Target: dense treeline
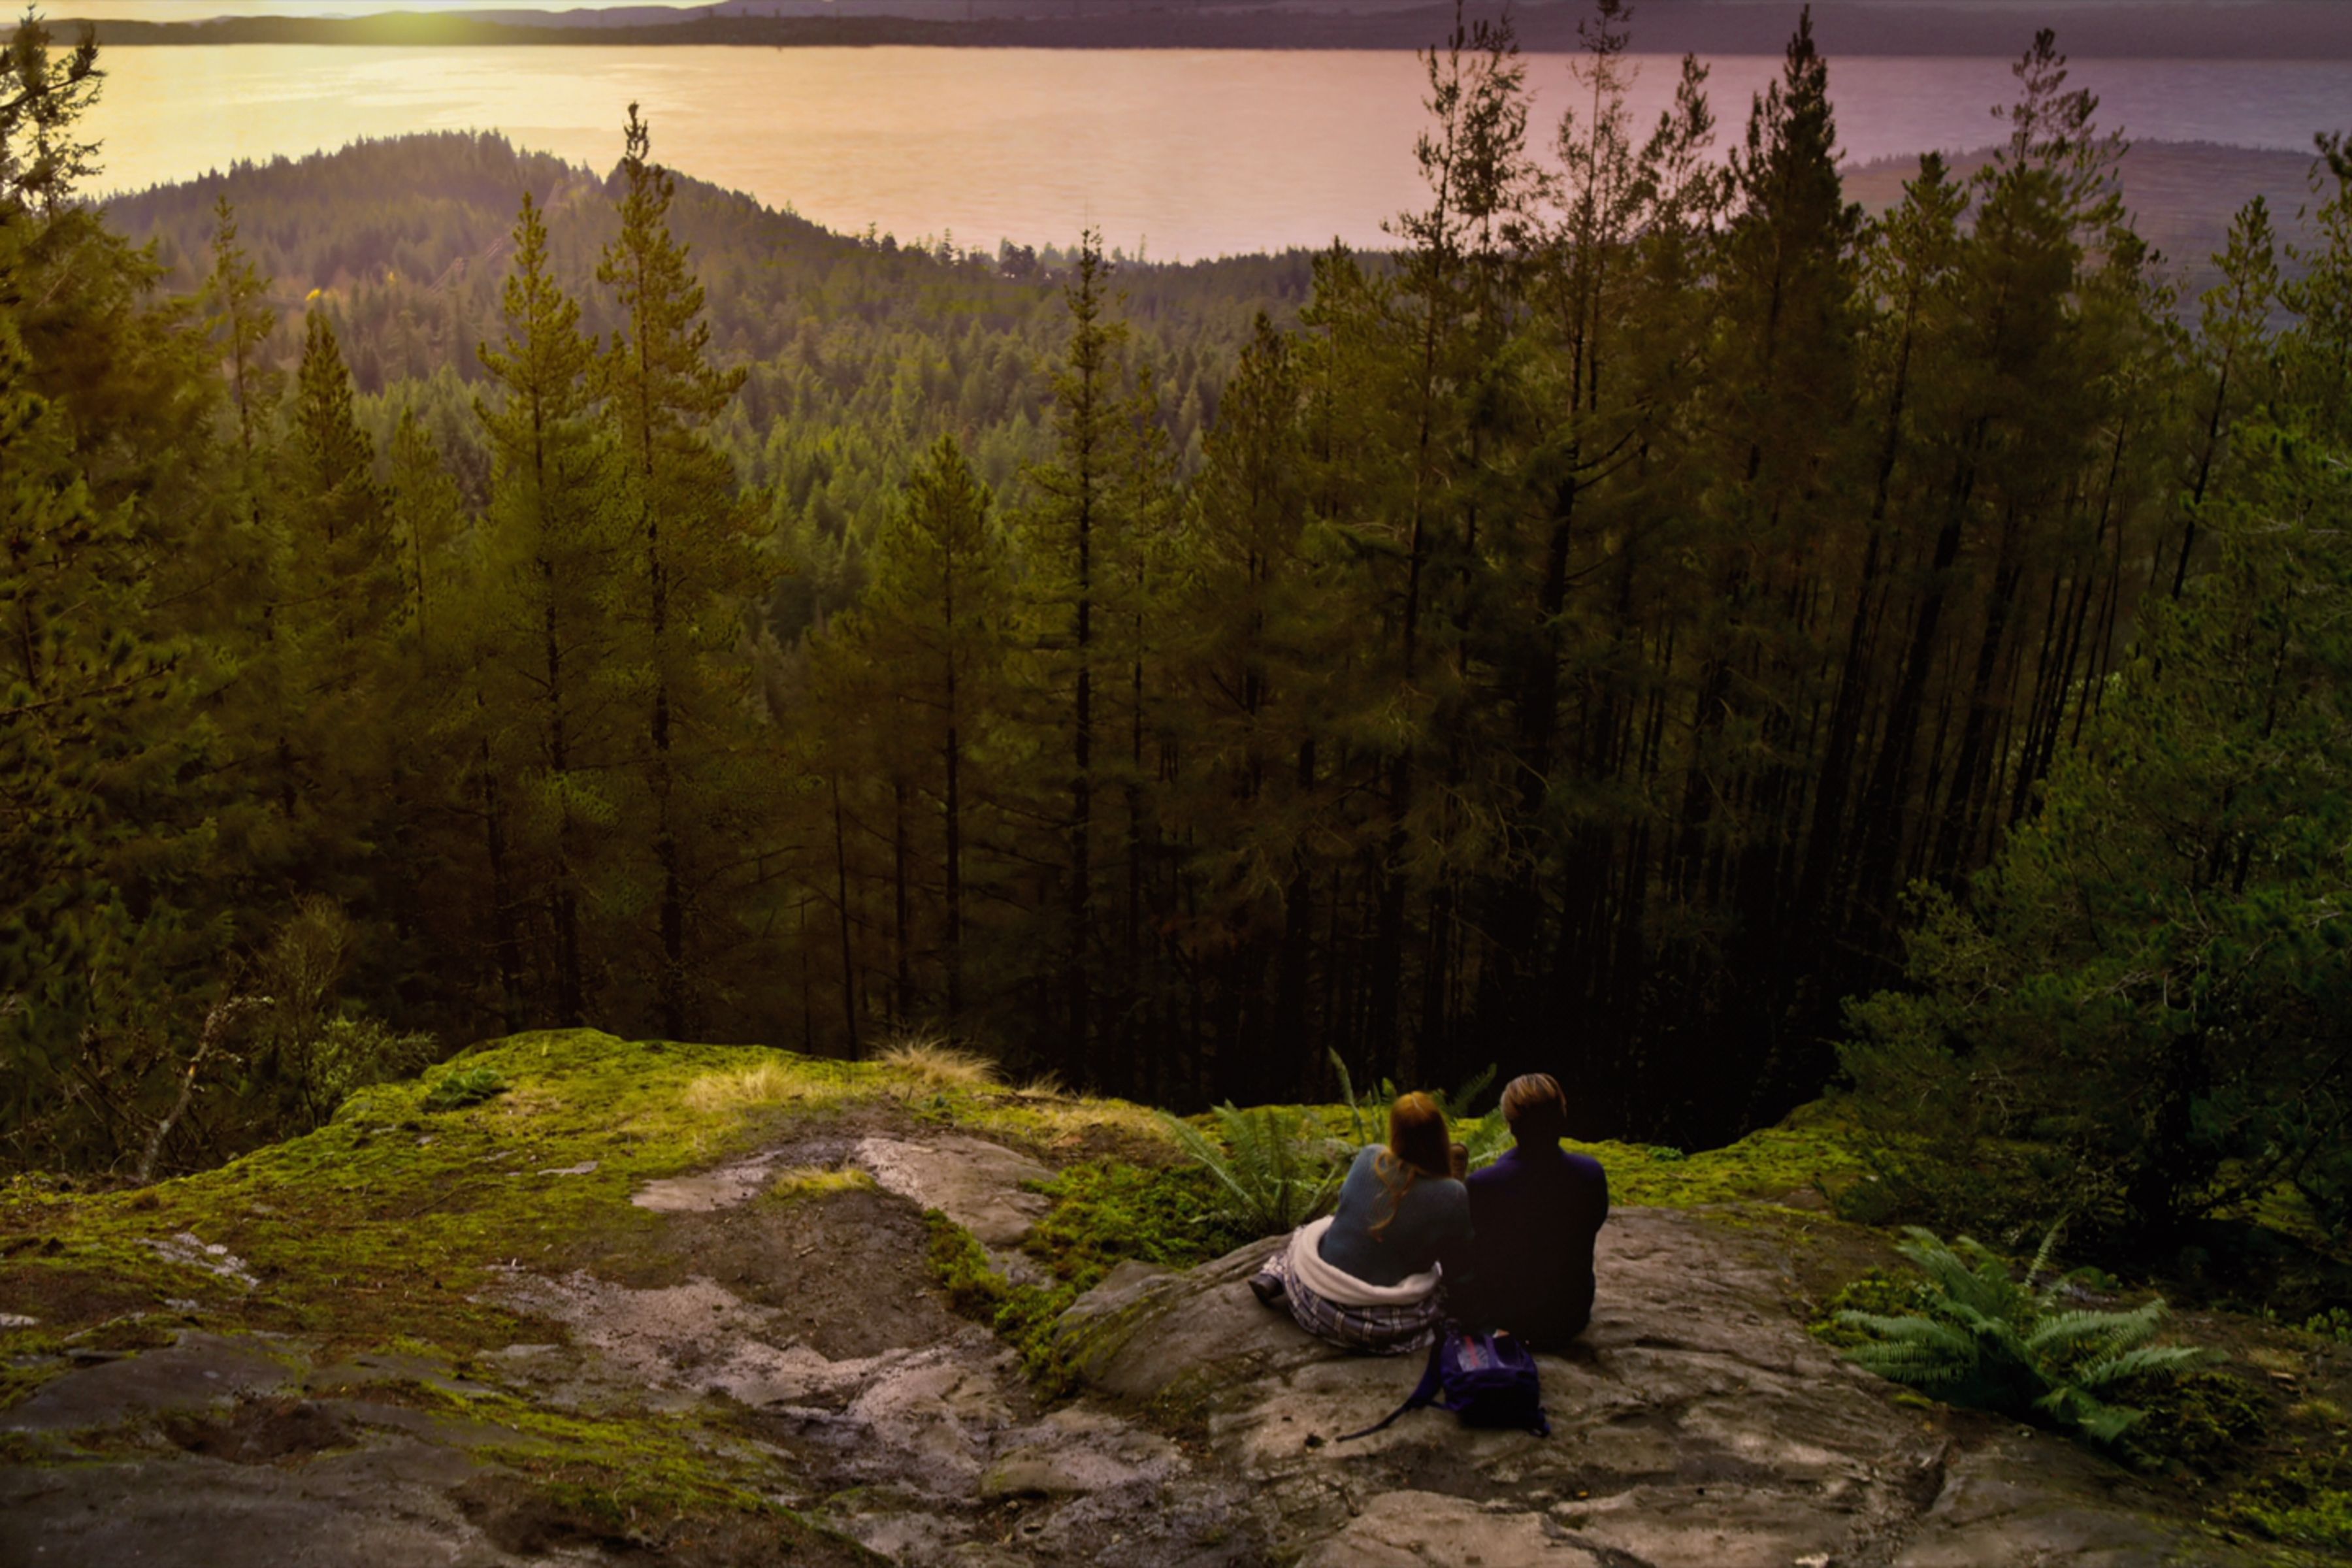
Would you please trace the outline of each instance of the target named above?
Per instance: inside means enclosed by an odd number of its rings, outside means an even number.
[[[388,231],[354,252],[213,190],[204,234],[151,259],[71,204],[70,107],[92,64],[19,54],[5,218],[11,536],[6,973],[10,1142],[20,1160],[127,1166],[195,1156],[331,1106],[338,1084],[475,1036],[551,1022],[861,1049],[884,1030],[938,1028],[1062,1078],[1177,1103],[1315,1090],[1329,1054],[1407,1081],[1543,1066],[1574,1084],[1581,1125],[1696,1144],[1770,1118],[1832,1078],[1844,999],[1900,977],[1910,889],[1933,890],[1908,991],[1864,1007],[1848,1071],[1885,1103],[1941,1096],[1948,1131],[2054,1140],[2114,1174],[2121,1144],[2183,1152],[2213,1180],[2148,1176],[2116,1200],[2152,1225],[2223,1200],[2255,1142],[2273,1179],[2313,1179],[2343,1123],[2342,1001],[2267,944],[2268,980],[2196,943],[2214,881],[2309,943],[2336,944],[2341,757],[2339,597],[2273,613],[2282,584],[2341,593],[2344,553],[2315,510],[2342,501],[2352,237],[2339,151],[2315,173],[2322,246],[2284,282],[2264,205],[2250,204],[2189,331],[2114,195],[2114,143],[2044,34],[2020,62],[2006,146],[1966,180],[1930,158],[1881,221],[1844,200],[1825,68],[1804,25],[1723,157],[1697,62],[1657,124],[1630,121],[1622,5],[1599,3],[1564,121],[1538,129],[1507,28],[1461,27],[1429,58],[1428,205],[1397,219],[1391,257],[1318,256],[1296,321],[1262,317],[1229,363],[1208,362],[1232,297],[1189,275],[1141,310],[1152,278],[1084,245],[1049,288],[959,255],[885,256],[687,186],[654,163],[641,125],[609,183],[529,163],[500,247],[453,218],[431,246]],[[2147,987],[2133,887],[2162,904],[2189,875],[2158,999],[2080,1043],[2065,1105],[2035,1095],[2034,1014],[1989,1016],[1969,931],[1983,929],[2074,1029],[2086,986]],[[383,353],[464,258],[497,301],[451,307],[443,346],[479,332],[475,371],[355,384],[352,343]],[[800,455],[826,441],[892,476],[869,510],[823,524]],[[326,280],[293,345],[261,260]],[[2135,880],[2110,862],[2127,835],[2197,852]],[[764,263],[756,236],[796,235],[816,261]],[[2164,805],[2128,812],[2138,780],[2168,780]],[[156,285],[203,257],[193,300]],[[503,144],[450,142],[493,172]]]
[[[713,361],[750,371],[742,389],[709,433],[792,544],[803,574],[771,606],[783,639],[853,598],[864,580],[864,553],[913,458],[939,434],[953,429],[992,486],[1012,489],[1043,451],[1045,385],[1036,368],[1059,345],[1065,254],[1003,242],[988,256],[955,247],[951,237],[844,237],[702,183],[678,177],[669,223],[706,286]],[[617,227],[611,182],[488,134],[442,133],[355,144],[334,153],[248,166],[112,202],[109,220],[133,241],[155,241],[166,291],[194,293],[210,269],[219,202],[229,201],[275,321],[258,351],[272,363],[291,363],[313,312],[332,321],[359,394],[359,420],[382,452],[404,410],[416,413],[474,508],[486,501],[492,460],[472,402],[486,374],[475,348],[496,331],[519,194],[528,190],[545,216],[551,272],[581,303],[583,330],[604,336],[620,324],[613,300],[593,283],[595,260]],[[1260,308],[1291,318],[1309,287],[1309,258],[1292,255],[1123,268],[1124,311],[1152,365],[1177,450],[1195,456],[1224,374]]]

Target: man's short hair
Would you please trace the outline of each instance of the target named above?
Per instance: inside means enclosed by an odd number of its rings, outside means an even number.
[[[1537,1073],[1517,1077],[1506,1088],[1501,1098],[1501,1110],[1517,1138],[1559,1140],[1567,1131],[1567,1108],[1563,1090],[1556,1079],[1548,1074]]]

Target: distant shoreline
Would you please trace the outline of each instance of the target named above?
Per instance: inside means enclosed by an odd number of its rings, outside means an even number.
[[[1072,15],[956,21],[883,15],[816,17],[694,16],[669,23],[572,26],[403,13],[361,18],[247,17],[194,23],[96,22],[100,45],[116,47],[256,45],[331,45],[351,47],[914,47],[999,48],[1416,49],[1441,41],[1453,17],[1450,5],[1361,14],[1287,10],[1202,11],[1094,0],[1070,0]],[[2352,4],[2326,0],[2252,0],[2220,6],[2186,0],[2152,0],[2143,5],[2053,4],[2021,8],[1931,3],[1896,9],[1849,0],[1815,0],[1816,32],[1828,56],[2016,57],[2041,25],[2055,27],[2061,49],[2075,58],[2352,59]],[[1794,24],[1799,0],[1651,0],[1637,12],[1631,46],[1638,54],[1777,55]],[[1511,8],[1522,50],[1533,53],[1576,51],[1589,5],[1553,0]],[[67,16],[44,19],[59,39],[75,36],[81,23]]]

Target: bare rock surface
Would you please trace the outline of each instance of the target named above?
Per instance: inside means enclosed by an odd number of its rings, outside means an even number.
[[[552,1411],[670,1410],[715,1416],[762,1468],[761,1489],[823,1529],[793,1537],[789,1560],[822,1565],[882,1559],[917,1568],[1953,1568],[1993,1563],[2084,1568],[2231,1563],[2122,1471],[2055,1439],[1910,1409],[1803,1333],[1773,1244],[1702,1215],[1622,1210],[1602,1237],[1597,1317],[1574,1352],[1542,1362],[1553,1436],[1467,1430],[1442,1412],[1419,1412],[1358,1443],[1336,1439],[1388,1414],[1417,1381],[1421,1360],[1343,1355],[1257,1303],[1244,1283],[1271,1241],[1185,1273],[1124,1264],[1064,1315],[1058,1342],[1083,1385],[1075,1402],[1041,1408],[1012,1352],[988,1331],[946,1312],[923,1273],[921,1207],[943,1211],[1003,1258],[1043,1212],[1036,1161],[968,1136],[914,1134],[794,1145],[635,1194],[656,1230],[593,1267],[501,1270],[495,1298],[528,1319],[530,1335],[459,1369],[404,1351],[335,1359],[298,1338],[181,1332],[173,1345],[65,1372],[0,1417],[0,1432],[63,1458],[68,1435],[103,1434],[99,1458],[0,1468],[0,1563],[111,1568],[115,1563],[457,1565],[667,1563],[701,1568],[782,1560],[776,1543],[604,1539],[533,1514],[532,1492],[501,1463],[524,1436],[499,1425],[501,1405],[421,1407],[399,1388],[508,1394]],[[883,1187],[757,1203],[778,1169],[814,1163],[861,1166]]]
[[[0,1430],[45,1433],[106,1427],[152,1414],[205,1408],[243,1393],[272,1392],[289,1380],[289,1346],[256,1338],[185,1332],[173,1345],[99,1363],[46,1384],[0,1416]]]
[[[772,1152],[702,1173],[648,1182],[630,1198],[634,1205],[658,1213],[698,1213],[735,1206],[751,1200],[765,1186],[781,1162]]]
[[[2223,1549],[2165,1519],[2164,1502],[2116,1468],[2046,1435],[1970,1437],[1893,1402],[1888,1386],[1850,1366],[1808,1335],[1787,1308],[1788,1284],[1768,1246],[1704,1216],[1634,1208],[1613,1215],[1596,1258],[1601,1294],[1592,1324],[1570,1355],[1540,1358],[1552,1436],[1466,1430],[1443,1412],[1418,1412],[1356,1443],[1334,1439],[1378,1422],[1412,1389],[1421,1361],[1339,1356],[1255,1301],[1244,1281],[1269,1248],[1261,1242],[1185,1275],[1131,1270],[1108,1279],[1065,1318],[1066,1342],[1090,1389],[1127,1407],[1157,1411],[1205,1430],[1212,1458],[1245,1479],[1262,1531],[1276,1551],[1313,1568],[1360,1563],[1594,1563],[1617,1568],[1945,1568],[1992,1563],[2098,1568],[2233,1561]]]
[[[940,1210],[991,1249],[1017,1247],[1048,1206],[1048,1200],[1024,1184],[1045,1182],[1053,1173],[1034,1159],[996,1144],[961,1135],[918,1141],[874,1137],[862,1140],[852,1153],[856,1163],[870,1172],[882,1188],[927,1208]]]
[[[0,1471],[0,1561],[16,1566],[168,1564],[173,1568],[504,1568],[514,1561],[473,1526],[449,1494],[471,1474],[472,1465],[435,1445],[406,1441],[292,1469],[242,1465],[193,1456],[47,1469],[21,1467]]]

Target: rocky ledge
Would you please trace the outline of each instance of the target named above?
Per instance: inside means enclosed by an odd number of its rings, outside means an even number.
[[[531,1335],[462,1360],[415,1347],[351,1354],[329,1334],[168,1329],[142,1348],[83,1354],[0,1415],[0,1563],[91,1568],[126,1563],[453,1565],[899,1562],[916,1568],[1097,1563],[1125,1568],[1295,1563],[1303,1568],[1948,1568],[1990,1563],[2099,1568],[2239,1561],[2133,1476],[2054,1438],[1919,1403],[1852,1368],[1803,1331],[1778,1232],[1726,1215],[1630,1207],[1603,1233],[1597,1316],[1575,1353],[1542,1361],[1551,1436],[1467,1430],[1441,1411],[1419,1412],[1360,1442],[1335,1440],[1388,1413],[1413,1384],[1421,1362],[1340,1355],[1257,1303],[1244,1282],[1268,1243],[1182,1273],[1125,1264],[1063,1314],[1054,1343],[1078,1392],[1042,1406],[1005,1344],[945,1309],[923,1261],[928,1209],[962,1225],[1003,1267],[1014,1268],[1045,1168],[1024,1152],[937,1129],[866,1124],[635,1188],[623,1245],[587,1266],[501,1268],[487,1293]],[[755,1505],[722,1526],[562,1506],[563,1436],[618,1412],[686,1434],[646,1464],[754,1478]],[[772,1201],[777,1172],[810,1189],[789,1204]],[[203,1252],[226,1288],[236,1258]]]

